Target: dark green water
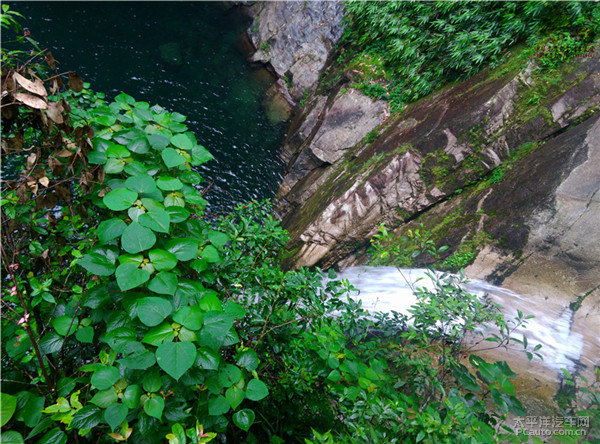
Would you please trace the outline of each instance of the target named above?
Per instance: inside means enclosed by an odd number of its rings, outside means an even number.
[[[11,8],[29,18],[23,24],[42,48],[48,48],[59,62],[60,71],[74,70],[96,91],[105,93],[111,99],[123,91],[139,100],[159,105],[187,116],[189,126],[199,141],[215,156],[214,160],[202,166],[199,171],[206,179],[215,183],[206,197],[211,204],[211,210],[217,212],[228,210],[235,203],[274,196],[282,176],[283,166],[277,157],[285,127],[270,125],[261,106],[262,96],[268,85],[258,71],[252,70],[241,53],[235,47],[236,38],[249,26],[248,19],[219,3],[207,2],[11,2]],[[170,63],[161,56],[161,45],[181,55],[180,63]]]

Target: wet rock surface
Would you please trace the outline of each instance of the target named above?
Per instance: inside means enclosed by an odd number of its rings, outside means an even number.
[[[248,32],[256,51],[251,58],[252,62],[269,63],[281,79],[288,79],[290,95],[299,102],[306,93],[313,92],[317,86],[320,72],[324,67],[330,53],[341,36],[343,31],[341,23],[343,14],[343,2],[327,1],[291,1],[287,2],[264,2],[253,5],[254,22]]]

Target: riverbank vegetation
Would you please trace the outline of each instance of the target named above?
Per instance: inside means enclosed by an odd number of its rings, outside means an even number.
[[[346,31],[343,41],[346,47],[340,61],[361,75],[357,86],[370,97],[388,99],[393,109],[397,111],[448,83],[470,77],[486,66],[500,64],[506,57],[508,48],[520,42],[527,42],[531,49],[531,55],[537,54],[542,67],[553,68],[569,58],[594,53],[593,40],[600,32],[600,5],[594,2],[553,2],[539,1],[517,2],[398,2],[394,1],[370,2],[352,0],[346,2]]]
[[[248,202],[224,217],[207,213],[203,178],[193,169],[213,158],[187,128],[184,115],[119,94],[113,101],[95,92],[75,72],[59,72],[53,55],[22,35],[23,50],[2,50],[2,188],[1,209],[2,347],[1,442],[14,443],[95,443],[316,442],[522,442],[507,420],[509,414],[526,414],[510,380],[515,375],[505,362],[484,362],[465,343],[466,334],[479,334],[478,344],[515,348],[533,358],[536,352],[515,329],[527,323],[527,315],[505,321],[495,305],[463,292],[460,277],[432,275],[433,288],[416,289],[419,302],[408,315],[374,316],[348,297],[347,285],[334,279],[324,281],[319,270],[284,270],[281,265],[288,239],[266,203]],[[3,4],[2,26],[21,32],[16,16]],[[488,322],[500,329],[495,335],[485,336]],[[577,403],[564,403],[575,412]]]

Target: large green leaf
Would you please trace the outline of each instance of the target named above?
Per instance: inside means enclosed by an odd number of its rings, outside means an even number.
[[[233,420],[235,425],[241,429],[247,432],[254,422],[255,418],[255,414],[253,410],[249,409],[244,409],[235,413],[233,416]]]
[[[187,220],[191,213],[186,209],[180,206],[170,206],[165,208],[169,214],[171,218],[171,223],[179,223]]]
[[[110,209],[114,211],[122,211],[128,209],[136,201],[139,194],[126,188],[119,188],[111,191],[104,196],[103,199],[104,204]]]
[[[144,269],[139,269],[137,265],[130,263],[125,263],[117,267],[116,274],[117,283],[122,291],[126,291],[137,287],[148,281],[150,277],[150,273]]]
[[[196,258],[198,253],[198,242],[191,239],[185,238],[174,238],[167,241],[165,246],[168,251],[175,255],[176,258],[181,261],[187,261]]]
[[[153,353],[146,349],[142,344],[138,343],[131,343],[133,344],[137,344],[140,346],[136,350],[130,353],[125,357],[119,360],[118,362],[128,368],[136,370],[144,370],[150,367],[155,364],[155,357]]]
[[[202,146],[197,146],[192,149],[192,165],[197,166],[213,159],[213,155],[207,150]]]
[[[159,249],[153,249],[149,251],[149,258],[152,263],[157,270],[162,271],[168,271],[172,269],[176,266],[178,261],[175,255],[165,250]]]
[[[128,408],[123,404],[116,403],[111,405],[105,410],[104,414],[104,418],[110,427],[112,431],[124,421],[126,417],[128,412]]]
[[[108,158],[127,158],[131,156],[131,152],[125,147],[121,145],[115,144],[109,146],[106,150],[106,154]]]
[[[175,149],[171,148],[166,148],[161,152],[161,156],[166,166],[170,169],[176,167],[185,163],[186,162],[185,158],[178,153]]]
[[[121,238],[122,247],[129,253],[137,253],[151,248],[156,242],[156,237],[153,231],[148,228],[144,227],[137,222],[132,222],[124,231]]]
[[[139,403],[140,397],[142,393],[142,389],[137,385],[129,385],[123,394],[122,403],[131,409],[132,409],[137,407]]]
[[[225,414],[229,410],[230,406],[225,397],[219,395],[216,397],[211,397],[209,400],[209,415],[214,416]]]
[[[90,429],[94,427],[99,424],[102,420],[102,410],[95,406],[87,405],[82,408],[78,410],[73,417],[72,421],[70,426],[75,429],[83,430],[84,429]]]
[[[0,436],[0,444],[24,444],[24,440],[22,435],[19,432],[11,430],[12,431],[6,431],[1,433]]]
[[[199,301],[198,306],[202,311],[207,312],[217,312],[221,313],[223,311],[223,307],[221,302],[217,295],[213,294],[207,294]]]
[[[160,208],[154,208],[156,209],[151,209],[146,213],[139,216],[138,221],[141,225],[157,232],[169,233],[171,220],[169,213],[165,210]]]
[[[261,381],[257,379],[252,379],[248,384],[246,391],[246,397],[251,400],[255,401],[259,401],[264,398],[268,395],[268,389],[266,385]]]
[[[166,176],[162,176],[157,179],[156,185],[162,190],[167,191],[175,191],[179,190],[183,188],[183,183],[179,179],[172,177]]]
[[[161,344],[156,351],[156,359],[159,366],[168,374],[176,380],[178,380],[194,363],[196,356],[196,347],[190,342],[166,342]]]
[[[228,402],[233,410],[237,409],[237,408],[245,398],[245,394],[244,390],[236,386],[231,386],[226,391],[225,396]]]
[[[221,260],[220,256],[216,248],[212,245],[207,245],[203,250],[201,256],[204,259],[208,262],[213,263],[219,263]]]
[[[43,351],[47,354],[51,354],[59,351],[61,348],[64,341],[64,338],[60,336],[55,332],[51,332],[43,336],[39,343]]]
[[[114,367],[104,366],[99,366],[93,374],[92,373],[91,382],[97,389],[101,390],[105,390],[109,388],[115,384],[118,380],[120,378],[120,374],[118,369]]]
[[[169,139],[162,135],[158,134],[152,134],[147,136],[147,138],[149,142],[151,147],[159,151],[161,151],[166,147],[169,145]]]
[[[186,134],[176,134],[170,139],[170,143],[178,148],[185,150],[189,150],[196,146],[195,142],[190,139]]]
[[[87,326],[85,327],[81,327],[77,330],[76,334],[76,338],[79,342],[84,343],[93,343],[94,333],[94,328],[91,326]]]
[[[229,330],[232,326],[234,321],[234,317],[221,312],[209,312],[204,314],[204,322],[203,333],[211,337],[216,338],[222,338]]]
[[[149,282],[148,287],[151,291],[159,294],[174,295],[177,288],[178,283],[178,279],[177,275],[171,272],[165,271],[161,271]]]
[[[222,368],[220,370],[218,376],[219,382],[222,387],[229,387],[233,385],[238,383],[242,377],[242,373],[240,369],[236,366],[231,364],[227,364]]]
[[[67,336],[73,334],[77,329],[79,323],[77,318],[73,319],[73,317],[64,315],[59,317],[52,320],[52,325],[55,329],[58,334],[62,336]]]
[[[203,323],[203,313],[199,306],[185,306],[176,312],[172,319],[182,325],[191,330],[198,330],[202,327]]]
[[[125,183],[126,187],[130,190],[139,193],[151,193],[157,190],[156,184],[153,178],[146,174],[129,177]]]
[[[211,230],[208,235],[209,240],[214,246],[218,248],[222,248],[229,240],[229,236],[224,233],[217,231],[215,231]]]
[[[65,432],[60,429],[61,428],[56,427],[45,434],[36,444],[67,444],[68,438]],[[4,441],[1,442],[4,443]]]
[[[197,354],[196,365],[201,368],[207,370],[218,370],[221,358],[218,352],[215,351],[208,348],[202,347],[197,350]]]
[[[130,141],[128,145],[127,146],[130,150],[138,154],[144,154],[149,152],[149,144],[147,139],[145,136],[141,136]]]
[[[105,390],[99,391],[94,395],[89,402],[101,408],[105,408],[114,403],[118,402],[118,396],[115,387],[111,387]]]
[[[160,420],[165,404],[163,399],[159,394],[149,399],[144,403],[143,408],[146,413],[147,414]]]
[[[4,393],[0,393],[0,427],[3,427],[12,417],[16,409],[17,403],[17,397],[9,394]]]
[[[140,299],[137,303],[137,313],[138,317],[143,324],[150,327],[153,327],[161,323],[172,311],[172,306],[169,301],[158,297],[146,297]]]
[[[127,225],[123,220],[115,218],[102,222],[98,225],[97,232],[100,242],[106,243],[120,236],[123,232]]]
[[[118,327],[108,331],[104,336],[104,341],[114,350],[118,353],[124,352],[128,344],[132,342],[136,342],[137,337],[136,332],[132,329],[128,327]]]
[[[93,252],[84,255],[77,263],[91,273],[96,275],[103,276],[108,276],[112,275],[115,271],[114,259],[102,254]]]
[[[258,357],[255,351],[251,349],[242,351],[238,354],[236,358],[239,365],[245,368],[249,371],[257,370],[256,369],[259,363]]]
[[[147,332],[141,342],[156,346],[161,344],[166,341],[170,341],[174,339],[175,335],[173,329],[170,324],[164,322],[152,328],[152,329]]]

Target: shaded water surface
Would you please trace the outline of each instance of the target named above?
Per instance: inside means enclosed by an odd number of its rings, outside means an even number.
[[[196,134],[198,141],[214,155],[216,159],[198,168],[200,173],[213,185],[207,197],[213,211],[225,211],[235,203],[274,196],[282,176],[283,166],[276,156],[284,133],[283,125],[270,125],[261,105],[262,95],[270,83],[261,73],[250,68],[244,57],[235,47],[236,40],[249,25],[249,21],[233,8],[228,9],[222,2],[16,2],[9,6],[29,19],[22,21],[42,48],[48,48],[59,62],[61,71],[75,70],[96,91],[105,93],[111,99],[123,91],[139,100],[187,115],[189,128]]]

